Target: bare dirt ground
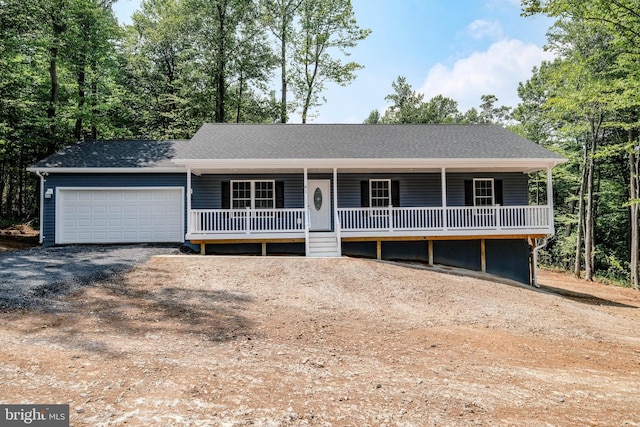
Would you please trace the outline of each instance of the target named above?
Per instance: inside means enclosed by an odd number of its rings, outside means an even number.
[[[377,426],[470,425],[639,426],[640,414],[640,292],[579,281],[559,273],[541,272],[543,291],[372,261],[355,259],[263,258],[157,256],[122,277],[60,297],[56,310],[9,311],[0,314],[0,401],[7,403],[70,403],[72,426]]]

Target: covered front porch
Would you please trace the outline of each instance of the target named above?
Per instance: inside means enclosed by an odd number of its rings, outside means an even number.
[[[506,235],[520,234],[527,235],[544,235],[551,232],[550,206],[537,206],[438,207],[396,207],[390,206],[382,208],[338,208],[334,215],[336,220],[332,231],[341,233],[342,237],[435,236],[459,236]],[[310,230],[309,209],[300,208],[292,209],[190,209],[187,240],[218,239],[260,239],[305,237],[305,231]]]
[[[396,167],[313,167],[248,168],[229,170],[223,167],[190,167],[187,174],[187,240],[201,245],[203,254],[207,243],[286,242],[304,243],[304,254],[308,256],[341,256],[343,242],[397,240],[524,239],[540,238],[553,233],[551,168],[511,165],[498,165],[491,171],[460,165],[436,168]],[[528,205],[528,173],[542,169],[547,171],[547,184],[539,205]],[[318,245],[328,247],[324,252],[317,250]]]

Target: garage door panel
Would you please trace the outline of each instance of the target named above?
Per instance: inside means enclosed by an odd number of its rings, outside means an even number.
[[[112,189],[106,190],[94,189],[59,189],[57,216],[56,221],[58,225],[56,236],[56,243],[113,243],[136,242],[182,242],[184,237],[183,217],[184,208],[181,188],[145,189]]]

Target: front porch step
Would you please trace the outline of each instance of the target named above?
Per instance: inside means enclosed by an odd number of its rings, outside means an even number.
[[[306,256],[313,257],[339,257],[339,249],[335,233],[331,232],[323,232],[321,233],[309,233],[309,251]]]

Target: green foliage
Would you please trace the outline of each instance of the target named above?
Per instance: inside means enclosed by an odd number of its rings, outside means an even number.
[[[307,109],[318,104],[326,81],[345,85],[352,80],[360,65],[336,58],[338,53],[348,56],[348,50],[370,33],[357,27],[349,0],[143,0],[130,25],[120,28],[111,9],[112,0],[1,0],[0,5],[0,218],[23,220],[37,217],[38,179],[25,168],[79,139],[147,139],[188,138],[205,122],[271,122],[285,118],[291,106],[276,100],[272,86],[275,67],[284,64],[299,70],[314,68],[314,75],[297,72],[298,88],[306,86],[306,93],[298,92],[297,104]],[[273,40],[283,40],[291,44],[291,50],[283,49]],[[296,80],[285,76],[284,81]]]
[[[550,262],[567,267],[566,256],[575,257],[576,237],[579,215],[578,208],[580,183],[589,178],[584,200],[588,208],[584,218],[594,217],[590,227],[585,227],[586,235],[594,241],[584,241],[585,253],[597,276],[604,276],[618,280],[630,280],[629,270],[635,268],[629,262],[638,252],[638,247],[629,246],[638,232],[638,223],[632,223],[629,209],[638,195],[631,194],[630,182],[637,179],[630,166],[637,163],[640,105],[640,47],[640,16],[636,0],[522,0],[523,15],[543,13],[558,19],[549,32],[549,48],[556,53],[557,59],[540,67],[529,81],[519,86],[519,93],[523,101],[513,112],[527,137],[543,144],[562,147],[570,161],[563,167],[555,170],[554,184],[558,230],[555,245],[549,245]],[[573,256],[569,247],[572,240],[574,247]]]
[[[295,38],[295,45],[292,74],[293,92],[297,99],[297,105],[301,110],[302,122],[306,123],[311,109],[320,105],[324,100],[320,95],[327,83],[332,82],[344,86],[351,82],[356,76],[355,72],[363,68],[360,64],[352,61],[345,62],[335,54],[349,55],[348,49],[355,47],[358,42],[365,39],[371,32],[367,29],[361,29],[356,22],[350,0],[303,0],[299,10],[299,23],[300,29]]]
[[[372,113],[364,123],[372,123],[372,120],[378,120],[374,123],[429,123],[436,124],[459,123],[468,123],[472,124],[491,123],[506,124],[510,119],[510,108],[505,106],[496,107],[495,103],[499,100],[493,95],[482,95],[481,100],[480,111],[473,108],[464,113],[459,112],[457,101],[442,95],[437,95],[425,102],[424,95],[415,91],[403,76],[399,76],[392,84],[394,92],[386,96],[385,100],[392,103],[381,118],[378,112]]]

